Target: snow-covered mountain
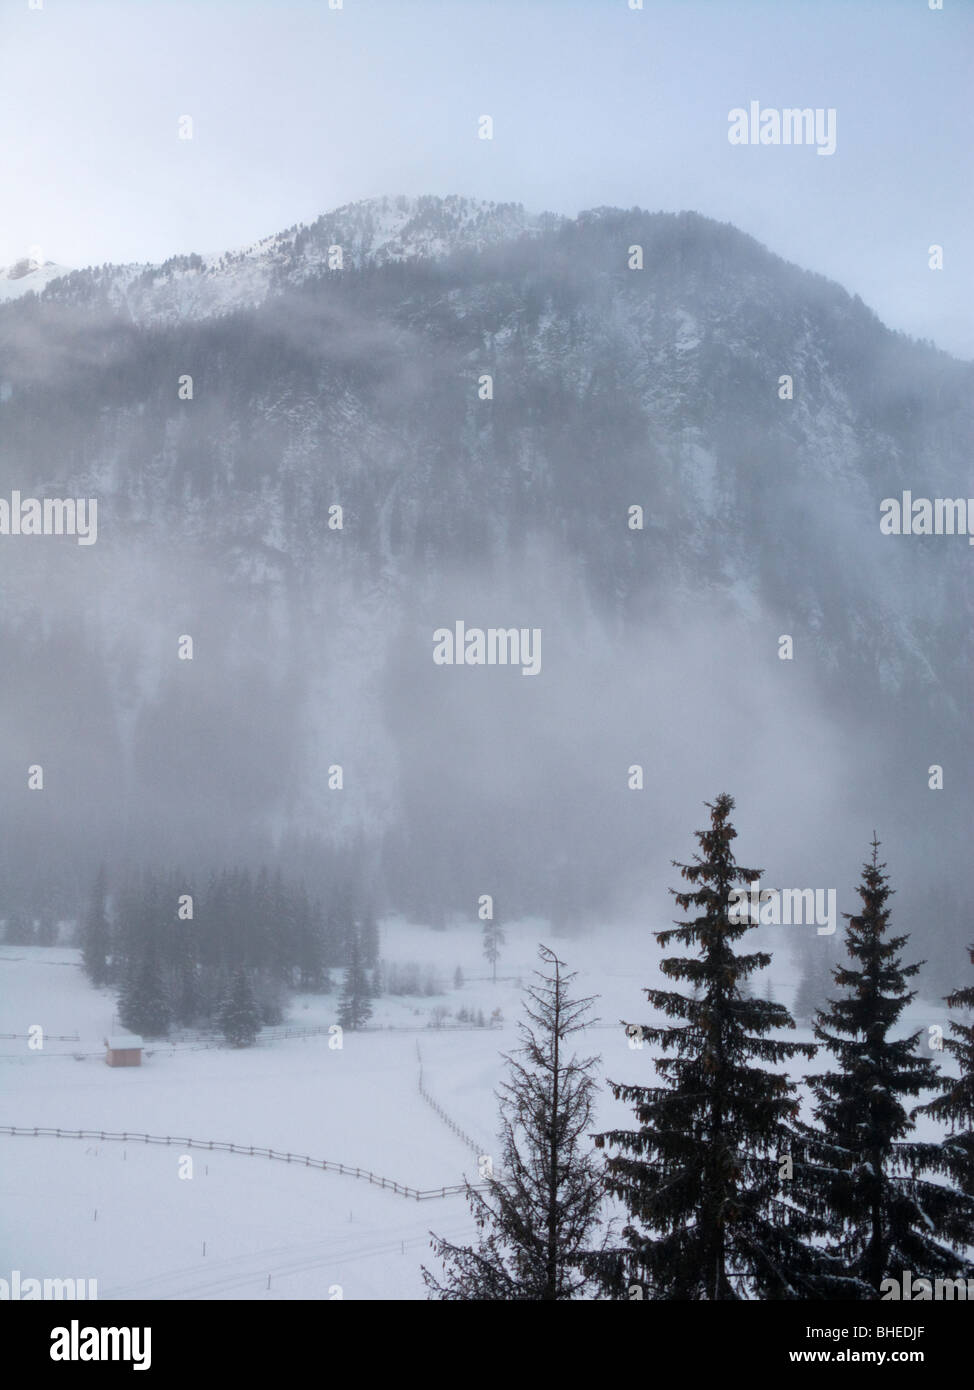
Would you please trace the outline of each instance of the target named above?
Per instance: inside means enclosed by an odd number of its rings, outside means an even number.
[[[6,538],[0,552],[7,679],[0,769],[11,787],[45,747],[62,771],[45,830],[27,825],[2,838],[3,871],[26,892],[32,842],[63,846],[64,888],[112,843],[130,857],[254,854],[270,839],[314,877],[313,838],[366,837],[393,907],[429,915],[473,901],[498,874],[512,909],[590,920],[654,847],[665,863],[703,796],[744,785],[775,863],[808,881],[798,847],[813,834],[819,857],[859,856],[879,814],[934,876],[970,809],[969,699],[974,662],[971,551],[964,536],[881,536],[878,507],[885,496],[966,497],[974,432],[974,366],[888,330],[854,295],[777,257],[737,229],[699,216],[601,208],[568,219],[457,198],[380,199],[348,207],[234,253],[74,272],[0,310],[0,491],[99,498],[99,542],[89,548]],[[542,676],[434,667],[430,634],[455,622],[543,629]],[[635,801],[624,776],[631,763],[646,765],[647,795]],[[195,635],[193,663],[174,657],[179,634]],[[944,766],[948,790],[928,792],[929,765]],[[328,785],[333,765],[346,768],[341,794]],[[778,660],[781,636],[793,638],[794,660]],[[72,692],[69,719],[50,691]]]

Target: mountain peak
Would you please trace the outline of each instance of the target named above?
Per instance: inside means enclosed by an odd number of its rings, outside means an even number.
[[[50,261],[41,261],[29,256],[20,259],[9,266],[0,268],[0,301],[12,300],[30,292],[40,293],[55,279],[68,273],[70,269]]]

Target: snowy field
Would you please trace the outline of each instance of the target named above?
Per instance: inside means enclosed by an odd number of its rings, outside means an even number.
[[[543,938],[579,973],[576,994],[598,994],[599,1023],[581,1045],[603,1057],[603,1074],[619,1081],[652,1079],[649,1051],[632,1050],[617,1020],[650,1021],[640,987],[658,983],[656,946],[645,924],[588,940],[556,938],[538,922],[509,926],[496,986],[487,977],[478,931],[469,926],[440,932],[389,921],[382,927],[383,960],[434,965],[445,983],[439,996],[380,998],[367,1031],[345,1034],[341,1051],[329,1048],[327,1035],[274,1039],[251,1049],[151,1046],[141,1068],[109,1069],[97,1053],[114,1020],[114,996],[88,986],[73,949],[0,946],[0,1032],[23,1035],[37,1023],[49,1034],[79,1034],[79,1042],[47,1041],[42,1052],[28,1051],[26,1038],[0,1039],[0,1124],[139,1132],[267,1147],[355,1166],[425,1191],[477,1176],[476,1156],[418,1093],[419,1046],[426,1089],[460,1128],[496,1157],[496,1086],[504,1071],[499,1053],[513,1047],[522,989],[536,963],[536,943]],[[249,1156],[134,1143],[0,1135],[0,1276],[97,1279],[99,1299],[418,1299],[426,1296],[419,1266],[430,1262],[429,1231],[457,1240],[472,1239],[475,1229],[462,1195],[418,1202],[352,1177]],[[335,1019],[338,995],[292,997],[287,1022],[293,1027],[329,1025]],[[502,1025],[487,1029],[429,1028],[435,1008],[502,1011]],[[603,1092],[599,1127],[631,1121],[631,1113]],[[778,1000],[792,1002],[786,952],[773,966]],[[913,1002],[912,1027],[943,1021],[943,1009]],[[458,964],[467,978],[460,990],[446,987]],[[193,1178],[179,1176],[185,1153],[193,1157]]]

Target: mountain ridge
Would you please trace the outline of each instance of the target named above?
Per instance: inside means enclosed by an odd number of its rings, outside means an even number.
[[[176,322],[183,318],[199,319],[261,304],[272,294],[293,287],[328,271],[328,247],[342,247],[343,268],[353,269],[419,260],[440,260],[465,251],[479,252],[522,236],[536,238],[557,228],[596,226],[617,220],[676,219],[683,224],[696,222],[767,258],[767,263],[787,267],[837,291],[883,322],[857,295],[829,277],[788,260],[742,229],[692,210],[670,213],[602,206],[580,211],[575,218],[554,212],[529,213],[521,203],[492,201],[456,195],[383,195],[339,206],[306,224],[296,224],[239,247],[218,252],[177,254],[161,262],[106,263],[77,269],[25,260],[0,270],[0,308],[16,296],[9,289],[15,282],[23,287],[16,293],[41,292],[49,301],[78,304],[97,297],[141,324]],[[883,324],[887,331],[906,340],[944,349]]]
[[[329,268],[329,247],[340,244],[345,269],[424,258],[433,259],[464,249],[479,249],[500,239],[534,229],[543,219],[531,218],[518,203],[497,203],[452,195],[445,197],[381,196],[341,206],[307,224],[297,224],[237,249],[205,254],[175,255],[160,263],[111,263],[62,272],[48,299],[66,303],[83,303],[99,294],[114,309],[127,312],[135,322],[146,324],[204,317],[261,304],[273,292],[299,284]]]

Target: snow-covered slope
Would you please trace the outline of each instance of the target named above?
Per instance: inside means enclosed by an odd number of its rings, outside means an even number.
[[[11,265],[0,269],[0,302],[7,302],[18,298],[28,293],[42,293],[52,281],[71,273],[70,269],[50,261],[41,263],[31,258],[24,258]]]
[[[61,302],[85,303],[97,295],[141,325],[204,318],[230,310],[257,306],[274,292],[301,284],[336,267],[351,268],[442,257],[456,251],[477,250],[540,228],[542,219],[529,217],[519,204],[497,204],[454,196],[443,198],[381,197],[335,209],[308,226],[298,225],[249,245],[220,253],[178,255],[159,265],[109,266],[78,271],[56,291]]]

